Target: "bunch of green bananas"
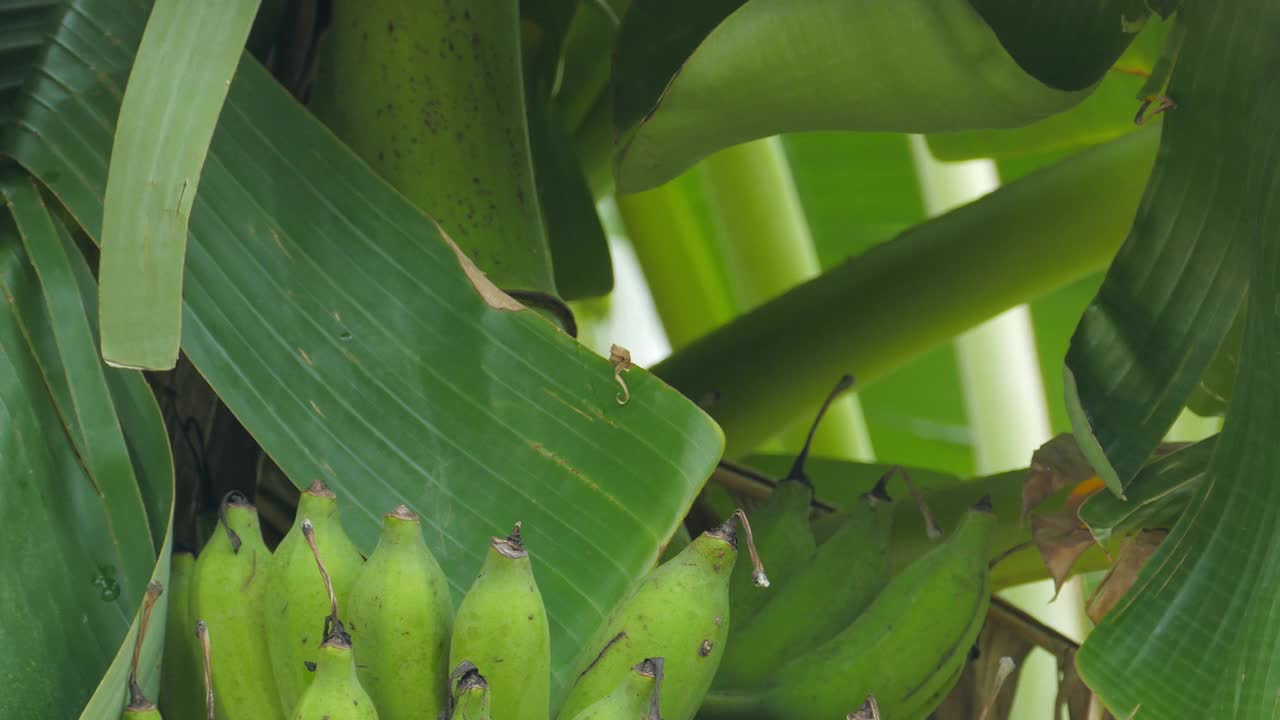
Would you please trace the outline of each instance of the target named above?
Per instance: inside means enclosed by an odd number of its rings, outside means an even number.
[[[484,706],[490,706],[488,686],[492,684],[494,708],[530,708],[526,717],[547,716],[531,709],[549,704],[549,634],[544,610],[517,530],[511,537],[495,539],[480,574],[455,616],[446,577],[425,543],[419,517],[403,505],[386,514],[378,543],[366,562],[341,527],[335,495],[318,481],[301,495],[294,524],[273,553],[265,546],[255,508],[239,493],[229,494],[220,508],[218,527],[199,555],[176,554],[171,565],[171,595],[161,687],[161,709],[172,718],[216,717],[220,720],[356,720],[477,716],[468,703],[455,703],[449,692],[449,656],[467,657],[488,670]],[[131,703],[126,718],[160,718],[160,710],[143,699]],[[503,659],[525,657],[529,666],[546,668],[540,676]],[[199,624],[205,651],[196,646],[190,628]],[[136,714],[145,705],[149,715]]]
[[[160,709],[149,703],[132,681],[128,718],[217,718],[221,720],[397,720],[410,718],[536,720],[848,717],[871,698],[890,720],[922,719],[941,702],[957,680],[985,618],[989,592],[987,559],[994,520],[985,501],[973,506],[949,537],[892,579],[887,559],[892,509],[884,478],[817,541],[810,517],[813,488],[804,472],[809,444],[750,524],[742,511],[664,555],[580,649],[581,670],[557,709],[551,706],[549,623],[518,522],[508,537],[493,537],[478,574],[455,613],[446,578],[425,543],[418,516],[403,505],[386,514],[378,544],[366,562],[342,529],[335,495],[318,482],[302,494],[293,526],[272,554],[264,543],[256,510],[240,493],[229,494],[220,508],[218,526],[197,558],[180,554],[173,558]],[[752,563],[737,563],[739,522]],[[831,400],[852,383],[844,378],[813,422],[815,429]],[[765,577],[761,556],[773,567],[773,579]]]
[[[171,564],[171,590],[160,701],[169,718],[215,717],[219,720],[354,720],[428,718],[547,720],[550,712],[550,641],[548,621],[518,522],[509,536],[492,538],[480,571],[455,613],[445,576],[425,543],[418,516],[403,505],[386,514],[378,544],[366,562],[341,528],[335,495],[318,481],[301,495],[294,525],[272,554],[264,543],[256,510],[240,493],[230,493],[220,507],[218,526],[198,557],[178,553]],[[606,696],[584,709],[583,718],[630,718],[656,712],[656,693],[662,677],[663,659],[639,656],[637,665],[614,674]],[[161,719],[161,709],[148,700],[130,675],[130,701],[122,717],[138,720]],[[143,630],[160,589],[157,583],[144,610]]]
[[[728,653],[698,716],[702,718],[840,718],[852,713],[872,697],[886,719],[920,720],[938,706],[957,681],[985,620],[990,595],[988,561],[995,519],[985,498],[969,510],[949,537],[891,579],[888,558],[893,506],[885,489],[891,470],[832,527],[822,528],[826,536],[819,545],[809,514],[815,491],[804,471],[808,441],[788,474],[753,517],[759,551],[771,568],[774,588],[766,593],[753,592],[744,569],[736,569],[730,583],[729,605],[734,618],[728,634]],[[809,442],[830,401],[853,384],[846,375],[831,393],[810,429]]]

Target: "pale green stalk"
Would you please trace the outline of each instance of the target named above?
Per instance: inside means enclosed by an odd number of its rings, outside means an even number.
[[[655,189],[633,194],[616,195],[617,207],[673,349],[678,349],[733,318],[735,312],[720,263],[693,202],[692,194],[696,189],[697,179],[692,171]]]
[[[738,312],[749,311],[822,272],[809,227],[780,138],[775,136],[725,149],[707,158],[702,164],[704,188],[717,231],[731,294]],[[855,394],[834,402],[816,433],[813,448],[815,455],[870,462],[874,455],[862,410]],[[808,418],[783,430],[783,444],[793,451],[800,448],[808,431]]]
[[[973,445],[976,473],[990,474],[1027,465],[1034,450],[1052,437],[1043,380],[1038,360],[1029,308],[1023,303],[956,337],[955,347]],[[994,162],[986,160],[941,164],[930,155],[923,136],[912,136],[911,149],[926,210],[930,216],[937,216],[997,189],[1001,185]],[[1083,633],[1083,600],[1077,583],[1072,581],[1052,607],[1045,602],[1054,595],[1052,581],[1044,581],[1004,591],[1002,595],[1045,622],[1077,638]],[[1054,717],[1057,683],[1056,661],[1049,655],[1038,651],[1025,660],[1010,718],[1015,720]]]

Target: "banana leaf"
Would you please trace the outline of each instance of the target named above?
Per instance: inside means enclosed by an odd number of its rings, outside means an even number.
[[[0,540],[8,550],[8,561],[0,575],[0,605],[6,609],[0,637],[7,650],[0,662],[0,674],[10,679],[0,700],[0,717],[118,718],[124,703],[143,592],[150,580],[167,584],[172,533],[173,471],[167,439],[156,401],[139,372],[103,368],[98,356],[96,284],[69,235],[46,210],[31,180],[11,167],[0,173],[0,192],[9,208],[0,211],[0,287],[5,301],[0,311],[0,463],[6,468],[7,482],[0,508]],[[150,698],[156,699],[163,630],[148,633],[140,655],[138,681]],[[151,621],[153,628],[163,628],[167,599],[162,594]]]
[[[1118,22],[1123,13],[1140,22],[1147,15],[1140,0],[1096,0],[1078,3],[1038,2],[1032,11],[1003,0],[902,0],[892,3],[840,0],[758,0],[685,3],[655,0],[633,3],[620,30],[614,69],[617,98],[614,120],[618,131],[617,186],[624,193],[648,189],[669,179],[717,149],[782,132],[829,130],[932,132],[1018,127],[1065,110],[1082,101],[1134,36]]]
[[[639,367],[620,375],[631,396],[623,405],[613,366],[489,284],[432,221],[386,185],[246,56],[238,68],[212,141],[191,218],[184,284],[183,349],[222,399],[298,487],[320,477],[342,497],[343,522],[361,550],[372,551],[382,514],[403,501],[422,515],[429,544],[450,578],[456,600],[471,583],[491,537],[522,521],[552,626],[553,680],[559,690],[572,678],[582,645],[604,615],[653,563],[720,456],[724,436],[698,408]],[[107,161],[122,88],[149,9],[139,0],[82,0],[68,13],[26,89],[21,120],[1,146],[48,186],[95,241],[100,240]]]
[[[1169,229],[1162,254],[1143,256],[1143,271],[1127,287],[1144,289],[1131,313],[1145,312],[1148,323],[1127,323],[1113,346],[1118,353],[1106,361],[1107,378],[1146,379],[1145,384],[1089,381],[1092,394],[1108,386],[1108,403],[1150,406],[1182,391],[1152,379],[1197,377],[1218,344],[1205,336],[1226,334],[1243,293],[1247,305],[1239,370],[1223,426],[1204,475],[1187,507],[1125,597],[1106,616],[1085,643],[1076,661],[1083,677],[1118,717],[1173,717],[1191,712],[1204,717],[1273,718],[1280,686],[1275,659],[1280,636],[1280,561],[1274,540],[1279,525],[1280,487],[1273,479],[1280,455],[1274,432],[1280,425],[1280,379],[1275,361],[1280,345],[1275,309],[1280,303],[1280,213],[1275,203],[1279,164],[1270,121],[1280,109],[1280,95],[1269,70],[1279,62],[1280,2],[1241,2],[1184,2],[1179,12],[1188,32],[1168,93],[1180,103],[1165,119],[1167,143],[1157,175],[1170,179],[1155,183],[1146,201],[1149,226]],[[1145,447],[1146,428],[1120,429],[1116,436],[1132,455]],[[1112,422],[1126,416],[1092,403],[1089,411]],[[1217,263],[1199,265],[1201,246],[1216,249]],[[1166,347],[1178,356],[1178,372],[1167,375]],[[1095,352],[1091,365],[1107,357]]]

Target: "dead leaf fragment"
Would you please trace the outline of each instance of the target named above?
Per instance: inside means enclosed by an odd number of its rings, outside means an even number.
[[[1087,606],[1086,611],[1091,620],[1096,624],[1109,612],[1114,608],[1136,581],[1139,572],[1167,535],[1169,531],[1161,529],[1147,529],[1128,539],[1122,546],[1111,568],[1101,582]]]
[[[958,683],[933,716],[937,720],[971,720],[984,714],[987,720],[1006,720],[1011,710],[1020,670],[1026,657],[1036,646],[1027,633],[1017,626],[1014,618],[995,612],[989,612],[987,620],[977,642],[978,658],[966,666]]]
[[[1044,514],[1032,513],[1030,522],[1032,538],[1055,584],[1055,597],[1069,576],[1072,568],[1079,557],[1095,543],[1095,539],[1086,525],[1079,520],[1074,509],[1068,508],[1056,513]]]
[[[621,375],[633,367],[631,356],[629,350],[616,344],[612,344],[610,352],[610,362],[615,366],[614,378],[623,390],[616,398],[619,405],[624,405],[629,401],[630,395],[629,389]]]
[[[1096,473],[1081,451],[1073,435],[1065,433],[1052,438],[1033,453],[1023,491],[1022,516],[1024,521],[1032,510],[1045,500],[1067,486],[1081,483],[1094,477]]]

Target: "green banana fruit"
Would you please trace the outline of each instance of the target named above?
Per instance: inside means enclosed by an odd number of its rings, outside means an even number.
[[[351,638],[335,618],[325,618],[325,636],[316,655],[314,679],[303,692],[292,714],[292,720],[377,720],[379,716],[372,700],[358,680],[352,650]]]
[[[385,515],[378,543],[354,581],[348,602],[348,626],[352,639],[360,681],[372,698],[383,720],[397,720],[422,717],[433,718],[447,707],[447,663],[453,608],[445,575],[425,544],[419,516],[402,504]]]
[[[449,655],[449,665],[458,668],[465,660],[483,668],[490,692],[493,715],[502,720],[546,720],[550,711],[550,643],[548,622],[542,598],[533,573],[529,554],[523,543],[520,522],[506,538],[493,537],[484,561],[474,582],[465,595],[458,609]]]
[[[163,713],[174,718],[196,718],[202,715],[205,707],[200,668],[200,653],[191,630],[194,624],[191,608],[191,585],[196,559],[192,552],[175,552],[171,559],[169,584],[167,591],[169,595],[164,644],[159,705]]]
[[[324,102],[315,109],[336,134],[409,200],[434,218],[497,287],[556,295],[549,249],[534,179],[520,50],[520,10],[518,0],[464,0],[405,3],[400,0],[333,0],[330,49],[332,61],[319,81],[332,87],[317,87],[319,97],[337,96],[338,102]]]
[[[793,575],[806,563],[816,550],[816,543],[810,524],[810,509],[815,490],[805,472],[805,465],[815,433],[827,410],[836,397],[853,386],[853,376],[844,374],[825,400],[810,427],[806,441],[787,476],[778,482],[769,498],[752,516],[752,524],[757,548],[762,558],[772,569],[771,583],[776,588],[784,587]],[[730,642],[767,602],[772,593],[759,593],[753,586],[750,567],[745,564],[735,568],[730,584],[730,602],[735,617]]]
[[[660,709],[660,691],[663,679],[663,658],[649,658],[632,667],[626,677],[611,693],[582,711],[572,720],[662,720]]]
[[[318,479],[300,496],[294,523],[272,555],[265,590],[265,619],[270,631],[266,639],[282,709],[290,709],[296,706],[303,692],[315,676],[305,665],[314,662],[323,636],[323,619],[329,611],[330,603],[325,589],[318,579],[316,562],[301,530],[303,520],[311,520],[317,543],[339,604],[345,606],[348,592],[363,563],[363,559],[344,531],[340,522],[336,496]]]
[[[768,585],[750,539],[752,530],[740,510],[720,527],[704,532],[674,558],[651,571],[628,597],[613,611],[586,647],[594,654],[563,702],[557,717],[570,720],[612,692],[637,657],[664,657],[666,680],[661,696],[661,715],[668,720],[691,720],[712,682],[722,658],[730,620],[729,581],[738,553],[734,521],[741,516],[760,586]]]
[[[284,716],[271,667],[266,638],[269,630],[265,620],[264,601],[270,554],[262,538],[257,511],[242,494],[232,491],[222,502],[218,528],[206,544],[196,561],[191,592],[194,614],[207,624],[211,641],[212,680],[219,693],[217,720],[281,720]]]
[[[462,662],[450,677],[457,679],[451,702],[449,716],[450,720],[491,720],[489,687],[487,682],[474,665],[469,662]]]
[[[762,609],[743,626],[735,618],[728,641],[729,649],[715,681],[716,687],[737,688],[759,687],[778,667],[816,647],[848,626],[875,598],[889,581],[889,546],[894,508],[885,488],[892,471],[882,477],[873,489],[860,497],[837,530],[784,586],[773,592]]]
[[[148,585],[144,600],[138,633],[135,639],[135,645],[128,682],[129,703],[122,713],[122,720],[163,720],[160,710],[145,695],[137,679],[137,672],[141,651],[150,622],[150,618],[156,602],[163,590],[161,584],[152,580]]]
[[[985,619],[990,591],[988,560],[995,519],[985,498],[967,512],[949,539],[919,558],[892,580],[858,618],[838,635],[784,666],[763,691],[713,694],[704,702],[703,715],[707,718],[732,717],[745,710],[759,718],[838,717],[873,694],[884,716],[896,720],[922,720],[956,683]]]

